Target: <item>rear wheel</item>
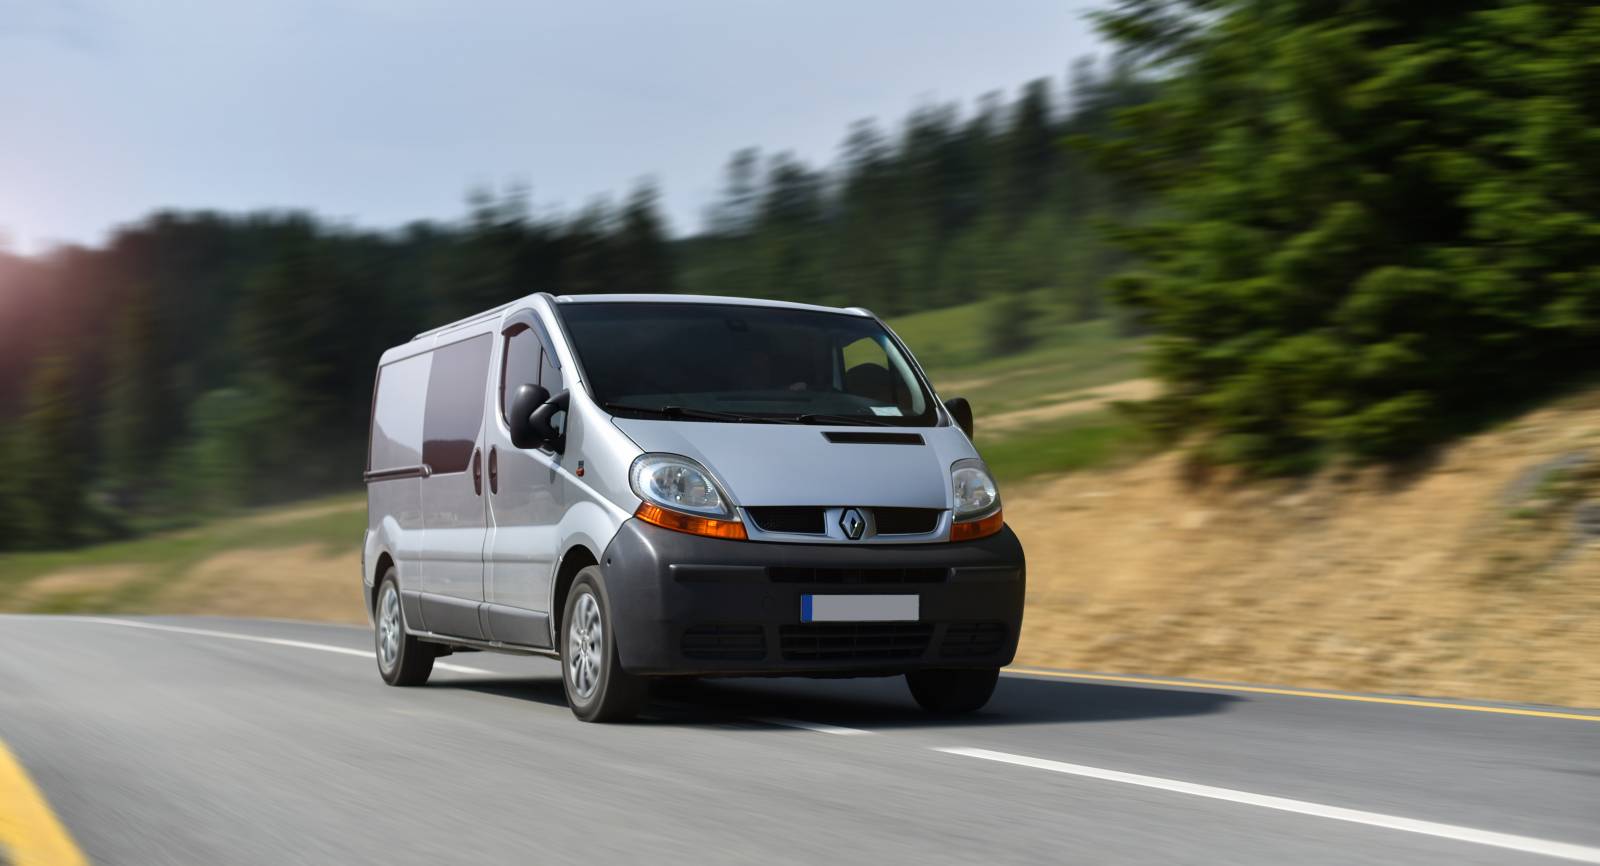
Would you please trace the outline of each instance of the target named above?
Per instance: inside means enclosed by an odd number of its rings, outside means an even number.
[[[927,711],[940,714],[959,714],[973,712],[983,707],[989,700],[997,684],[999,673],[997,668],[981,669],[922,670],[906,673],[907,683],[916,702]]]
[[[564,687],[570,707],[579,720],[591,722],[621,721],[633,717],[643,704],[647,694],[646,682],[621,669],[612,617],[600,584],[598,567],[590,566],[577,573],[566,601],[562,622],[561,656]]]
[[[387,684],[394,686],[417,686],[426,683],[433,667],[435,655],[433,648],[406,633],[394,569],[390,567],[380,583],[374,617],[375,650],[380,673]]]

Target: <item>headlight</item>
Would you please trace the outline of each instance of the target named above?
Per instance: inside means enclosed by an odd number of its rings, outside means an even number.
[[[635,460],[630,471],[630,487],[641,500],[672,510],[713,517],[733,518],[732,511],[727,501],[704,468],[694,461],[681,456],[666,454],[643,454]]]
[[[954,496],[954,520],[958,522],[979,519],[999,509],[999,499],[997,486],[983,463],[975,458],[957,461],[952,467],[952,488]]]

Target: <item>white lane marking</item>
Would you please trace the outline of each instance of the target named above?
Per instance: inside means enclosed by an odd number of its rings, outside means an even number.
[[[753,721],[779,726],[801,729],[819,733],[848,736],[863,735],[871,734],[871,731],[808,721],[771,717],[756,717]]]
[[[434,669],[441,670],[457,673],[483,675],[493,674],[494,672],[489,670],[467,666],[458,665],[450,663],[435,662]]]
[[[1406,818],[1242,791],[975,748],[936,748],[935,751],[1091,778],[1329,819],[1413,833],[1586,863],[1600,864],[1600,848]]]
[[[361,657],[369,660],[374,658],[373,651],[295,640],[254,635],[100,617],[63,617],[79,621],[213,638],[236,640]],[[435,663],[435,669],[468,674],[493,674],[489,670],[445,663]]]

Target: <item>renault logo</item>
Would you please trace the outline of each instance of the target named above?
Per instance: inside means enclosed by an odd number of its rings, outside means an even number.
[[[839,525],[848,539],[859,540],[864,534],[866,527],[866,521],[864,516],[858,508],[847,508],[840,514]]]

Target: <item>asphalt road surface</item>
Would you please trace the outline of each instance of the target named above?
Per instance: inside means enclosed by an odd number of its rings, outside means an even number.
[[[985,712],[959,721],[929,719],[915,708],[901,679],[716,681],[672,689],[632,725],[582,725],[566,709],[554,661],[475,653],[444,658],[426,688],[389,688],[378,678],[366,629],[274,621],[0,616],[0,733],[84,854],[96,864],[283,864],[940,863],[1495,864],[1600,862],[1600,715],[1552,708],[1462,708],[1269,693],[1193,684],[1156,685],[1008,674]]]

